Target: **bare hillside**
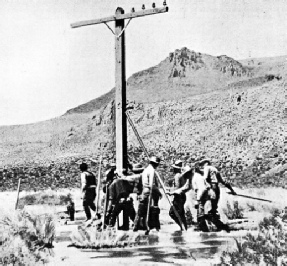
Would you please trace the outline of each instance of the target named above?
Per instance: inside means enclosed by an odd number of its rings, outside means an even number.
[[[225,174],[239,183],[256,185],[260,184],[285,186],[284,180],[287,157],[287,134],[286,77],[284,57],[253,60],[252,66],[249,60],[239,62],[227,56],[215,57],[191,51],[185,48],[172,53],[156,66],[135,74],[128,79],[128,93],[129,105],[134,107],[130,114],[151,153],[159,154],[164,160],[161,171],[169,180],[168,165],[180,157],[189,163],[201,156],[212,157]],[[47,121],[29,125],[0,127],[1,165],[11,170],[0,171],[3,181],[17,172],[16,165],[26,166],[26,172],[31,170],[37,184],[36,175],[49,180],[42,186],[66,186],[65,180],[76,184],[77,173],[76,162],[90,156],[98,157],[98,142],[105,142],[105,163],[114,159],[114,133],[113,90],[107,94],[69,111],[64,116]],[[144,155],[129,127],[129,151],[131,161],[144,160]],[[11,178],[8,188],[16,187],[16,179]]]

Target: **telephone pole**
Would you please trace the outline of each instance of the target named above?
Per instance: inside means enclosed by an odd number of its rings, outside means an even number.
[[[115,98],[116,118],[116,161],[117,169],[121,172],[123,168],[127,169],[128,158],[127,153],[127,121],[125,111],[126,113],[126,69],[125,42],[125,31],[128,25],[132,19],[145,16],[158,14],[168,12],[168,8],[165,1],[163,2],[164,7],[159,8],[155,8],[155,3],[152,9],[145,10],[144,4],[141,11],[135,12],[133,7],[130,13],[125,14],[123,8],[119,7],[116,10],[115,15],[108,17],[78,22],[71,24],[71,28],[75,28],[103,23],[111,30],[115,36],[115,82],[116,94]],[[107,22],[112,22],[110,21],[115,21],[115,32],[108,26]],[[127,18],[129,21],[125,27],[125,21]]]

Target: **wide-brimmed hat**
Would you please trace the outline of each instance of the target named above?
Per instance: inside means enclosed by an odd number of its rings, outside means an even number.
[[[151,157],[150,157],[149,161],[155,163],[155,164],[159,164],[161,160],[160,159],[159,157],[153,156]]]
[[[200,160],[198,164],[201,166],[206,163],[212,164],[211,163],[211,159],[207,158],[203,158],[205,159]]]
[[[144,169],[143,165],[139,163],[137,163],[132,166],[132,171],[135,172],[142,172]]]
[[[177,160],[172,166],[173,168],[178,169],[182,169],[183,165],[183,162],[181,160]]]
[[[182,169],[183,173],[185,173],[191,171],[192,169],[189,165],[185,165]]]

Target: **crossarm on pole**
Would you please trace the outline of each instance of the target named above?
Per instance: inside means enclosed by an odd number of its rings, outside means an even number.
[[[143,10],[136,12],[124,14],[116,15],[111,16],[99,19],[95,19],[91,20],[76,22],[72,24],[71,25],[72,28],[76,28],[84,26],[93,25],[110,22],[111,21],[121,20],[126,19],[130,19],[144,16],[151,15],[168,12],[168,7],[164,7],[162,8],[157,8],[145,10]]]

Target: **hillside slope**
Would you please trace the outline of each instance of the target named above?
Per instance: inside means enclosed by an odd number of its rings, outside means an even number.
[[[160,155],[164,160],[161,172],[168,179],[170,175],[168,167],[174,160],[180,158],[189,163],[202,156],[212,157],[225,175],[230,177],[240,184],[269,184],[284,186],[285,166],[287,159],[287,135],[286,74],[285,70],[286,62],[282,59],[260,59],[261,64],[248,65],[248,61],[239,62],[226,56],[215,57],[193,52],[185,48],[172,53],[157,66],[135,74],[128,81],[128,96],[130,105],[134,107],[130,114],[147,147],[152,153]],[[114,114],[112,97],[114,90],[98,99],[70,110],[64,116],[39,123],[21,126],[0,127],[0,143],[1,165],[11,170],[0,170],[0,180],[9,188],[16,187],[16,179],[9,179],[8,186],[6,177],[15,176],[18,170],[16,166],[21,164],[34,177],[33,182],[37,185],[37,176],[44,176],[48,183],[41,183],[41,186],[66,186],[68,181],[77,184],[77,161],[91,156],[98,157],[99,142],[105,143],[105,163],[114,160]],[[129,153],[131,161],[143,160],[145,156],[140,148],[130,127],[129,130]],[[268,176],[273,176],[272,183]]]
[[[183,98],[225,88],[228,84],[249,79],[254,75],[249,66],[244,66],[239,62],[225,55],[216,57],[207,54],[197,53],[186,48],[176,50],[161,62],[157,65],[134,74],[127,80],[127,97],[129,101],[135,101],[141,103],[157,102]],[[87,113],[101,108],[114,98],[115,91],[113,88],[110,92],[98,98],[68,111],[66,114],[79,113]]]

